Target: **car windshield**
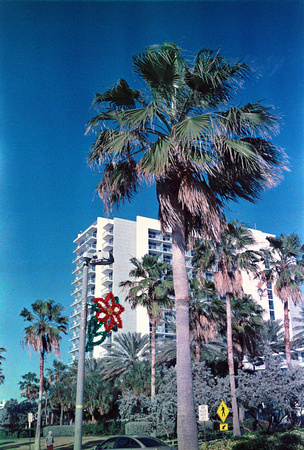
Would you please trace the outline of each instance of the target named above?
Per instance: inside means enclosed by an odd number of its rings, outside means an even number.
[[[165,447],[167,447],[167,444],[155,438],[147,437],[138,437],[137,439],[143,444],[144,444],[146,448],[150,448],[155,447],[161,445]]]

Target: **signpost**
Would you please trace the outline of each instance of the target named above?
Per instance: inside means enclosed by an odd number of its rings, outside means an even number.
[[[224,401],[222,399],[222,401],[217,411],[217,413],[219,416],[222,422],[226,422],[225,421],[229,413],[229,410]],[[228,425],[227,423],[224,423],[220,424],[220,431],[228,431]]]
[[[199,413],[199,422],[203,422],[204,424],[204,442],[206,442],[205,426],[205,422],[209,420],[208,411],[208,405],[199,405],[198,409]]]
[[[28,419],[29,435],[29,450],[30,450],[31,446],[31,423],[33,422],[34,418],[33,413],[28,413]]]

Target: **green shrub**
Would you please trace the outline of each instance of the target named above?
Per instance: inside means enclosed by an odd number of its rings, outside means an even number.
[[[125,432],[125,424],[119,421],[110,420],[112,421],[98,422],[97,422],[93,424],[83,424],[83,429],[82,427],[83,435],[93,435],[100,436],[107,435],[124,434]]]
[[[292,433],[285,433],[281,435],[279,434],[280,433],[276,434],[276,439],[278,442],[276,448],[278,450],[289,450],[297,448],[298,445],[300,447],[299,448],[304,446],[304,443],[302,439],[299,435]]]
[[[249,437],[244,437],[240,439],[240,442],[236,442],[233,446],[233,450],[271,450],[275,448],[273,442],[269,440],[269,436],[265,435],[252,435]]]
[[[126,423],[125,428],[125,433],[128,435],[150,435],[151,433],[151,423],[149,422],[139,422],[133,421],[135,422],[130,422]]]
[[[61,425],[63,426],[57,425],[53,425],[55,426],[48,426],[43,428],[43,436],[46,437],[49,431],[52,431],[54,437],[55,436],[74,436],[74,425]]]
[[[2,428],[0,430],[0,439],[2,439],[6,438],[8,434],[7,433],[6,429]]]

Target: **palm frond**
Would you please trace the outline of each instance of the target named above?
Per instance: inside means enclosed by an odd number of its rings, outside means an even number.
[[[191,117],[187,117],[183,120],[176,124],[175,129],[176,134],[176,138],[180,141],[181,146],[186,145],[190,146],[194,142],[199,142],[204,141],[205,137],[210,133],[212,133],[212,118],[210,114],[203,114]]]
[[[108,103],[114,108],[123,108],[127,109],[135,107],[135,102],[140,99],[140,91],[131,89],[128,84],[124,79],[119,79],[116,85],[102,94],[97,93],[94,98],[93,105],[97,105],[103,103]]]
[[[137,167],[137,162],[130,158],[128,160],[117,163],[111,162],[106,165],[103,178],[97,188],[98,193],[106,208],[110,209],[115,204],[123,203],[127,200],[131,200],[136,193],[140,182]]]

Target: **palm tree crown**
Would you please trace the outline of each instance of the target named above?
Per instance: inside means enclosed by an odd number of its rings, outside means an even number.
[[[24,343],[30,347],[36,352],[50,353],[53,350],[56,356],[60,356],[59,349],[59,343],[61,339],[61,333],[67,333],[67,326],[68,318],[65,316],[61,316],[61,314],[63,307],[52,300],[45,301],[37,300],[32,306],[33,312],[29,311],[25,307],[20,314],[24,319],[26,321],[31,323],[24,331]]]
[[[120,286],[126,289],[127,293],[126,300],[130,302],[134,309],[138,305],[144,306],[147,310],[149,316],[150,322],[155,322],[156,326],[161,319],[162,312],[162,308],[171,308],[173,305],[172,297],[169,296],[173,294],[172,270],[169,263],[159,261],[158,257],[151,255],[145,254],[140,261],[136,258],[131,258],[130,260],[134,267],[129,273],[133,280],[121,281]]]
[[[277,127],[275,116],[259,103],[249,104],[239,108],[227,108],[237,88],[252,70],[243,62],[232,64],[217,53],[204,49],[200,51],[191,67],[183,57],[180,49],[174,44],[167,44],[149,47],[144,53],[133,57],[133,69],[146,84],[146,93],[132,89],[123,78],[112,88],[102,94],[96,94],[93,104],[100,107],[100,113],[89,121],[88,130],[98,126],[102,126],[89,157],[89,163],[105,163],[103,178],[98,187],[98,191],[105,204],[109,206],[132,198],[138,189],[142,178],[153,178],[156,182],[160,210],[159,216],[163,229],[170,225],[173,229],[180,222],[182,213],[186,234],[196,229],[201,235],[203,231],[209,236],[219,236],[219,220],[221,199],[245,198],[250,201],[258,197],[262,188],[274,183],[284,156],[277,147],[266,140],[266,136]]]
[[[103,345],[109,351],[109,356],[103,357],[104,371],[104,376],[106,380],[113,380],[122,376],[129,371],[132,371],[133,368],[149,354],[149,336],[134,332],[134,333],[127,332],[129,333],[121,333],[116,335],[112,343]]]

